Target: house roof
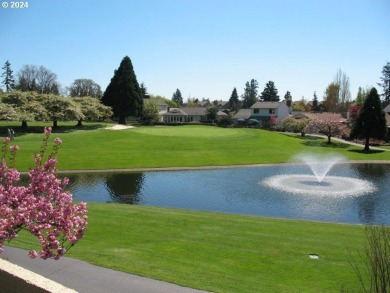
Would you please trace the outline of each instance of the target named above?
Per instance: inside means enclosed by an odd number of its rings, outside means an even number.
[[[164,114],[162,115],[167,116],[176,116],[180,115],[185,116],[202,116],[206,115],[207,108],[203,107],[185,107],[181,108],[177,108],[171,109],[171,111]],[[221,111],[217,111],[217,116],[226,116],[229,115]]]
[[[303,113],[298,113],[291,116],[296,119],[299,119],[310,118],[307,116]]]
[[[228,114],[222,111],[218,111],[217,114],[217,116],[228,116]]]
[[[328,121],[330,120],[334,121],[345,122],[346,120],[347,119],[343,118],[341,114],[337,113],[331,113],[327,112],[319,113],[306,112],[302,112],[294,115],[293,117],[297,119],[307,118],[311,120],[324,120]]]
[[[251,110],[249,109],[240,109],[233,117],[233,119],[249,119],[251,115]]]
[[[162,115],[164,116],[175,116],[180,115],[185,116],[187,115],[182,109],[178,108],[173,108],[175,109],[171,109],[170,112],[167,112]]]
[[[390,104],[389,104],[384,108],[384,112],[386,113],[390,113]]]
[[[188,115],[206,115],[206,112],[207,108],[203,107],[184,107],[179,109],[181,110]]]
[[[194,116],[199,115],[199,116],[206,115],[206,112],[207,108],[203,107],[185,107],[181,108],[177,108],[171,109],[171,111],[163,115],[172,115],[170,116],[177,115],[181,115],[185,116],[190,115]]]
[[[283,103],[281,102],[264,102],[261,101],[257,102],[250,107],[252,109],[275,109],[279,108],[279,106]]]

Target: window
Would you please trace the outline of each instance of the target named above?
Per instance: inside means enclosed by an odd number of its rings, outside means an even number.
[[[275,109],[269,109],[269,114],[275,114],[276,113]]]
[[[259,114],[259,109],[254,109],[254,114]]]

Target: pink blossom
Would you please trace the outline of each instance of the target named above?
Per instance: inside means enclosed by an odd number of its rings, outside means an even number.
[[[53,168],[55,167],[57,163],[57,159],[55,158],[49,158],[45,164],[45,168]]]
[[[28,256],[33,259],[37,257],[38,255],[36,251],[34,250],[30,250]]]
[[[4,143],[7,143],[11,141],[12,140],[8,137],[4,137],[3,140]]]
[[[10,150],[14,152],[19,150],[19,146],[17,145],[12,145],[14,146],[10,146]]]
[[[57,145],[61,145],[62,144],[62,140],[60,138],[56,138],[54,141],[55,144]]]
[[[45,135],[48,135],[46,136],[51,135],[52,129],[52,127],[44,127],[44,131]]]
[[[15,169],[8,167],[4,159],[0,164],[0,254],[3,250],[3,243],[17,237],[17,231],[22,229],[27,230],[36,237],[41,246],[41,250],[39,252],[32,250],[28,253],[29,257],[34,258],[39,256],[44,259],[50,258],[58,259],[84,236],[84,232],[87,226],[87,211],[85,202],[78,204],[73,204],[72,195],[64,189],[68,183],[67,179],[60,180],[57,176],[57,159],[51,156],[42,166],[41,162],[45,152],[42,152],[34,156],[36,167],[29,171],[29,183],[27,187],[19,185],[20,177],[19,172]],[[45,133],[47,139],[51,132],[51,128],[45,128]],[[11,150],[16,151],[18,146],[13,146]],[[3,139],[5,145],[9,140]],[[44,144],[48,143],[46,138]],[[55,140],[56,147],[58,145]]]

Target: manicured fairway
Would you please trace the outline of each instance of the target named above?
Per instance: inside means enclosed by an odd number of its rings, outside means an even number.
[[[362,226],[306,222],[301,221],[270,219],[255,217],[127,205],[109,204],[89,204],[89,227],[85,237],[67,255],[101,266],[171,282],[186,286],[218,292],[357,292],[360,288],[355,274],[349,263],[350,253],[359,264],[361,259],[355,255],[363,251],[364,230]],[[22,236],[11,243],[31,248],[29,238]],[[315,260],[308,258],[310,253],[319,254],[319,259]]]
[[[318,223],[168,209],[150,207],[108,204],[89,204],[89,215],[89,226],[85,238],[72,249],[68,255],[102,266],[176,283],[185,286],[218,292],[355,292],[361,289],[350,263],[350,254],[355,255],[354,260],[361,264],[362,260],[355,256],[363,250],[364,232],[362,226]],[[145,127],[116,131],[103,129],[111,125],[86,123],[84,128],[76,129],[68,123],[53,131],[53,139],[58,136],[63,140],[59,155],[59,170],[124,169],[135,168],[217,166],[287,162],[294,154],[302,152],[337,152],[352,160],[390,160],[390,152],[374,151],[367,153],[362,152],[363,148],[339,143],[328,146],[325,139],[295,136],[255,129],[221,128],[206,126]],[[13,123],[2,122],[0,131],[5,135],[7,127],[14,127],[18,135],[12,143],[20,146],[16,164],[19,171],[33,167],[31,154],[39,151],[43,135],[43,125],[33,125],[34,133],[24,133]],[[13,245],[31,248],[31,237],[23,236],[12,241]],[[311,252],[321,257],[316,261],[309,258]]]
[[[287,162],[294,154],[305,151],[314,152],[339,152],[349,159],[358,160],[390,160],[390,152],[371,151],[369,154],[362,152],[363,147],[352,146],[336,142],[329,147],[324,139],[294,136],[287,134],[254,129],[232,128],[220,128],[208,126],[144,127],[116,131],[104,129],[105,125],[86,124],[85,128],[78,129],[62,127],[53,131],[53,139],[58,135],[63,141],[59,155],[59,169],[64,170],[122,169],[135,168],[209,166],[272,163],[278,163]],[[39,150],[43,135],[38,133],[21,134],[13,142],[21,147],[17,157],[17,167],[21,170],[26,170],[33,165],[31,154]],[[2,127],[4,133],[6,126]]]

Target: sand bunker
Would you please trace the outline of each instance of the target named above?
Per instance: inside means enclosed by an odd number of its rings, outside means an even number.
[[[106,129],[111,130],[122,130],[132,128],[136,128],[133,126],[128,126],[119,124],[111,127],[104,128]]]

